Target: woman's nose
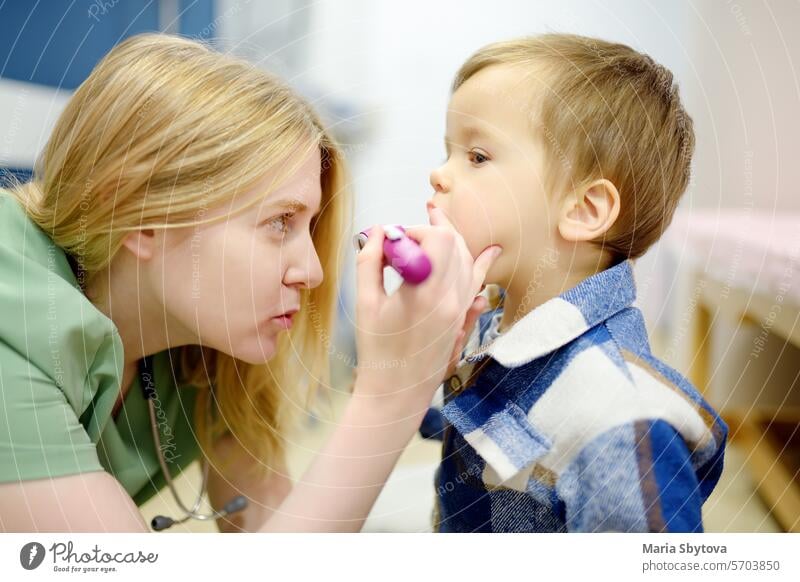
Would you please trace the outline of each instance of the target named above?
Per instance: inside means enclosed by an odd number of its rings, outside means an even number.
[[[295,262],[287,271],[285,277],[285,284],[288,286],[295,286],[299,285],[311,289],[318,287],[322,282],[324,278],[323,270],[318,256],[313,246],[310,251],[304,253],[300,260]]]
[[[447,193],[450,191],[451,183],[451,178],[447,175],[444,164],[431,172],[430,177],[430,183],[431,185],[437,193]]]
[[[306,284],[311,289],[318,287],[322,283],[324,276],[323,270],[318,256],[315,250],[312,250],[307,269],[307,277]]]

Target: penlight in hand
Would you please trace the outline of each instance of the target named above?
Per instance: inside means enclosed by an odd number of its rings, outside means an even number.
[[[422,283],[430,274],[432,267],[429,259],[417,242],[406,235],[405,230],[401,225],[384,225],[385,238],[383,245],[383,252],[386,262],[390,266],[407,282],[414,285]],[[366,245],[370,230],[365,230],[354,236],[354,245],[358,252]]]

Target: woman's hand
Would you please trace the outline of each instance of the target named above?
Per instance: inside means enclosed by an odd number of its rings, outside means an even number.
[[[409,228],[405,233],[418,242],[429,257],[433,267],[430,276],[422,283],[415,286],[404,284],[390,297],[385,293],[383,285],[383,229],[378,226],[372,229],[367,243],[358,256],[357,336],[358,366],[355,395],[382,397],[382,402],[398,402],[409,405],[415,411],[424,411],[456,355],[460,354],[467,329],[472,327],[477,316],[485,306],[485,298],[475,298],[483,284],[486,274],[501,250],[498,246],[489,247],[474,260],[463,239],[439,208],[430,208],[431,225]]]
[[[447,378],[454,374],[461,357],[462,352],[466,343],[470,336],[474,327],[481,315],[487,310],[489,303],[487,299],[483,296],[476,296],[467,312],[463,326],[456,339],[447,370],[444,377]]]
[[[465,318],[497,254],[488,248],[474,261],[461,237],[437,208],[431,211],[431,225],[406,230],[408,235],[418,241],[432,262],[432,273],[418,286],[403,285],[389,297],[383,287],[383,231],[379,226],[372,230],[367,243],[358,256],[357,344],[359,368],[353,395],[327,444],[278,510],[273,513],[260,531],[358,531],[402,452],[417,429],[450,362],[458,338],[471,323]]]

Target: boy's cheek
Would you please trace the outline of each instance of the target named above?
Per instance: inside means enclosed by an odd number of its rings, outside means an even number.
[[[492,244],[490,235],[492,231],[490,227],[473,219],[471,223],[466,219],[457,223],[454,222],[454,226],[464,239],[471,254],[475,259],[484,250]]]
[[[453,208],[449,210],[444,210],[456,230],[464,239],[468,249],[473,257],[477,258],[485,249],[494,244],[500,244],[505,246],[501,239],[503,234],[502,221],[498,221],[496,217],[488,216],[479,210],[470,210],[463,207]]]

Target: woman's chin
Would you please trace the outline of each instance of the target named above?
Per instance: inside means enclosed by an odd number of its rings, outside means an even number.
[[[239,360],[249,364],[258,365],[264,364],[274,356],[276,351],[276,337],[268,338],[262,337],[250,345],[243,346],[239,349],[233,350],[236,352],[232,356]]]

